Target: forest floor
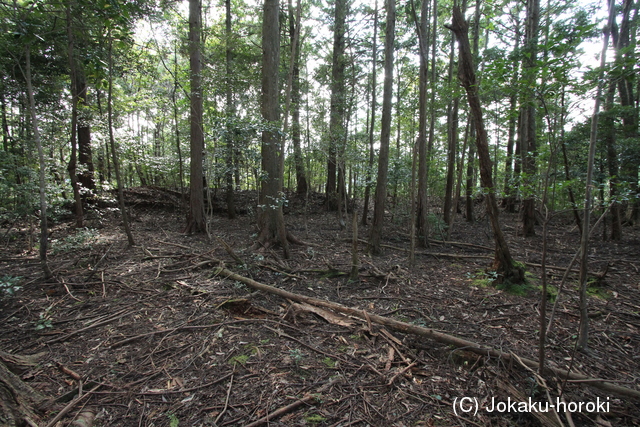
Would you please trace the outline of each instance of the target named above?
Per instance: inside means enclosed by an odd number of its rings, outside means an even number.
[[[20,377],[37,391],[56,400],[53,410],[42,415],[43,427],[72,401],[62,425],[96,415],[95,426],[473,426],[562,425],[553,415],[489,412],[494,403],[527,400],[555,403],[560,392],[566,403],[607,402],[607,409],[558,415],[564,425],[640,426],[640,400],[594,389],[588,381],[561,381],[547,374],[545,390],[539,377],[517,363],[509,363],[356,319],[316,313],[275,295],[256,291],[219,273],[220,258],[234,272],[272,286],[442,332],[530,359],[538,359],[539,302],[542,248],[542,226],[533,238],[518,236],[518,214],[501,214],[501,221],[515,259],[527,264],[529,286],[500,290],[491,284],[492,235],[486,218],[471,224],[458,217],[447,242],[417,250],[415,267],[408,264],[407,218],[388,219],[384,231],[385,254],[371,258],[360,245],[360,281],[346,281],[351,267],[351,231],[338,228],[335,214],[323,211],[320,196],[312,198],[307,210],[294,197],[285,219],[289,230],[310,246],[293,245],[291,259],[283,260],[277,247],[262,252],[250,250],[255,238],[255,198],[240,194],[238,206],[254,206],[232,221],[219,212],[210,219],[211,240],[205,235],[183,235],[185,220],[174,197],[156,189],[141,188],[128,191],[136,247],[128,247],[117,215],[109,208],[87,212],[87,230],[74,230],[72,220],[52,225],[50,264],[57,280],[43,281],[36,250],[28,251],[29,229],[5,223],[0,230],[0,279],[5,286],[21,286],[15,295],[5,294],[0,300],[0,349],[22,355],[44,353],[38,364]],[[621,243],[592,238],[588,267],[593,276],[589,290],[590,352],[574,352],[579,320],[577,274],[571,272],[560,299],[546,349],[549,364],[640,391],[640,230],[626,227]],[[555,290],[579,245],[579,234],[569,215],[553,216],[548,228],[547,281]],[[457,405],[463,397],[478,398],[479,412],[462,413]],[[228,243],[245,264],[236,263],[215,237]],[[360,238],[368,237],[368,227],[360,227]],[[74,400],[80,390],[84,398]]]

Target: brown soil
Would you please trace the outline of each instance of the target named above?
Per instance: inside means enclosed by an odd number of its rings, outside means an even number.
[[[547,375],[548,396],[533,372],[445,345],[388,331],[352,318],[352,327],[331,323],[317,315],[300,309],[274,295],[254,292],[244,285],[216,274],[216,259],[224,259],[231,270],[270,285],[434,329],[537,361],[538,349],[540,267],[527,266],[530,289],[499,290],[489,284],[492,240],[486,218],[470,225],[457,217],[447,244],[436,243],[418,251],[414,268],[408,264],[407,218],[397,215],[385,224],[385,255],[371,258],[360,245],[360,282],[346,281],[351,267],[351,230],[340,230],[334,213],[323,212],[320,196],[312,196],[307,210],[301,200],[293,198],[286,219],[288,229],[311,246],[292,245],[292,259],[283,260],[277,247],[263,252],[250,251],[255,235],[255,196],[247,192],[236,197],[244,215],[231,222],[221,214],[211,217],[210,236],[180,234],[186,220],[179,210],[179,197],[151,188],[141,188],[128,192],[137,247],[128,248],[116,214],[105,207],[88,213],[89,238],[72,240],[69,236],[79,236],[71,221],[53,226],[50,264],[57,280],[44,282],[35,250],[28,252],[29,229],[4,226],[1,230],[0,279],[19,276],[22,289],[14,296],[5,295],[0,301],[0,348],[15,354],[47,353],[37,367],[22,374],[22,379],[43,394],[57,400],[51,411],[42,415],[44,426],[81,390],[91,395],[77,402],[63,419],[66,426],[82,412],[92,408],[97,426],[241,426],[273,414],[266,426],[471,426],[554,425],[555,417],[543,421],[528,413],[492,414],[481,408],[477,414],[454,414],[453,403],[466,396],[478,398],[482,405],[524,399],[555,403],[560,389],[565,402],[609,402],[607,413],[572,413],[572,422],[577,425],[640,425],[640,402],[597,390],[584,383],[558,381]],[[551,365],[640,390],[640,231],[625,227],[623,242],[592,240],[588,268],[594,275],[590,299],[591,329],[589,353],[574,352],[578,323],[576,275],[571,274],[561,297],[546,351]],[[557,215],[550,222],[548,245],[548,284],[557,286],[579,243],[579,235],[569,216]],[[517,235],[517,216],[502,213],[501,221],[516,260],[536,264],[541,263],[542,227],[535,238],[525,239]],[[215,237],[226,241],[246,265],[238,265]],[[75,380],[60,367],[74,371],[83,379]],[[360,226],[360,235],[366,239],[368,229]]]

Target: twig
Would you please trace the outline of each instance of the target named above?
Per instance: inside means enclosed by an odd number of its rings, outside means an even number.
[[[485,356],[494,357],[508,361],[513,359],[509,353],[428,328],[423,327],[368,313],[367,315],[371,321],[388,327],[399,332],[412,334],[429,338],[435,341],[459,347],[464,347],[471,352]],[[236,280],[253,288],[296,301],[310,304],[331,309],[338,312],[366,320],[362,309],[352,308],[328,301],[297,294],[258,282],[252,279],[242,276],[224,268],[220,268],[215,272],[232,280]],[[625,387],[619,386],[608,382],[593,382],[588,384],[594,387],[621,395],[640,399],[640,391]],[[548,367],[547,369],[564,379],[573,380],[588,379],[586,376],[563,369]],[[520,358],[525,365],[537,370],[539,365],[536,361],[530,359]]]
[[[256,427],[268,423],[269,421],[287,413],[305,404],[310,401],[315,399],[315,396],[309,394],[304,397],[290,404],[280,408],[265,416],[249,424],[245,425],[245,427]]]
[[[399,376],[404,375],[406,372],[417,364],[417,362],[413,362],[398,372],[391,378],[387,384],[387,386],[391,386]]]
[[[99,388],[105,384],[101,382],[92,389],[85,394],[74,399],[65,406],[45,427],[52,427],[57,424],[59,420],[60,420],[79,403],[86,398],[94,393]]]
[[[306,403],[316,399],[317,395],[325,391],[332,385],[337,381],[334,380],[327,383],[320,388],[315,395],[313,394],[308,394],[302,398],[290,404],[280,408],[253,422],[244,426],[245,427],[256,427],[266,423],[297,408],[302,405],[306,404]]]
[[[112,244],[105,252],[98,262],[94,265],[90,273],[84,281],[85,283],[89,281],[97,271],[98,266],[99,266],[109,252],[113,246]]]
[[[107,318],[104,320],[96,322],[86,327],[67,334],[61,337],[46,341],[46,344],[52,344],[57,342],[64,341],[78,334],[97,327],[105,325],[127,315],[132,314],[129,312],[125,312],[128,310],[124,309],[118,312],[112,316]]]
[[[233,250],[226,242],[217,236],[214,235],[215,239],[222,244],[227,253],[239,264],[241,265],[245,265],[246,264]],[[217,424],[217,419],[216,422]]]
[[[229,385],[226,396],[224,407],[222,411],[220,413],[216,418],[213,425],[217,425],[219,421],[225,413],[228,407],[229,399],[233,383],[233,373],[232,373]]]

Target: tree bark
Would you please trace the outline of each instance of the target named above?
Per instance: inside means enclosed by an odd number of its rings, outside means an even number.
[[[300,104],[301,100],[300,91],[300,45],[301,9],[300,0],[298,0],[294,19],[294,13],[291,0],[289,0],[289,29],[291,45],[292,77],[291,93],[292,115],[291,137],[294,153],[294,162],[296,174],[296,192],[301,195],[305,195],[308,190],[308,186],[301,146]]]
[[[191,106],[190,117],[190,155],[191,159],[190,170],[190,199],[187,225],[185,229],[185,233],[202,233],[206,230],[204,210],[203,161],[204,142],[203,121],[203,97],[201,83],[202,66],[201,61],[201,5],[199,0],[189,0],[189,43],[191,88],[190,99]]]
[[[511,80],[511,93],[509,97],[508,138],[507,136],[507,154],[505,164],[505,178],[504,187],[505,199],[503,205],[508,213],[515,213],[515,183],[517,178],[514,168],[514,147],[516,136],[516,127],[518,120],[518,95],[517,86],[519,78],[519,62],[514,62],[514,68]],[[515,41],[513,52],[514,54],[520,50],[520,21],[516,16]]]
[[[327,172],[326,203],[329,210],[337,210],[339,194],[343,193],[343,189],[337,187],[344,184],[337,177],[342,160],[346,138],[346,130],[344,125],[346,105],[345,72],[346,65],[345,50],[345,25],[348,6],[346,0],[336,0],[334,15],[334,33],[332,63],[329,138]]]
[[[527,0],[527,18],[525,32],[525,63],[523,67],[523,78],[525,85],[522,107],[522,123],[521,130],[523,131],[521,139],[522,171],[524,175],[523,185],[526,195],[523,201],[522,220],[522,230],[525,237],[535,236],[536,214],[535,210],[536,204],[534,193],[537,169],[536,164],[537,148],[536,125],[536,100],[534,90],[537,74],[537,52],[540,6],[540,0]]]
[[[458,122],[459,96],[455,95],[453,100],[450,101],[447,108],[447,167],[445,193],[443,211],[443,220],[448,227],[451,221],[451,209],[454,184],[455,168],[455,164],[458,140]],[[455,60],[455,41],[452,37],[450,51],[448,73],[448,84],[453,85],[453,70],[456,65]]]
[[[132,233],[130,229],[128,217],[124,200],[123,181],[121,176],[113,129],[113,58],[112,49],[113,41],[109,33],[108,57],[109,63],[108,86],[107,107],[108,123],[109,139],[112,156],[113,165],[116,177],[118,197],[119,204],[123,226],[128,242],[129,246],[134,246],[135,242]]]
[[[494,268],[498,274],[498,282],[520,283],[524,282],[524,271],[522,267],[516,264],[511,256],[510,251],[499,224],[499,213],[492,176],[492,165],[488,145],[488,140],[481,108],[468,35],[468,24],[464,19],[459,7],[454,6],[452,24],[448,28],[454,32],[459,44],[459,59],[460,63],[458,76],[465,89],[476,129],[476,143],[480,165],[481,184],[486,195],[486,206],[493,232],[495,244]]]
[[[588,345],[589,325],[588,310],[587,277],[588,268],[587,264],[588,258],[588,249],[590,229],[591,201],[592,182],[596,147],[597,143],[598,125],[602,92],[603,86],[602,80],[606,61],[606,52],[608,47],[611,29],[612,29],[615,16],[613,2],[611,2],[610,6],[608,26],[604,33],[603,46],[601,56],[600,72],[598,80],[597,91],[594,104],[594,110],[591,121],[589,152],[587,160],[586,191],[585,189],[584,206],[583,223],[580,247],[580,271],[579,276],[580,318],[579,333],[576,345],[579,350],[586,350]]]
[[[76,97],[78,104],[78,119],[77,132],[78,154],[78,162],[82,167],[82,171],[78,176],[78,180],[82,187],[82,198],[86,201],[88,197],[92,195],[96,188],[94,176],[94,167],[92,159],[91,138],[91,115],[89,111],[87,92],[87,83],[82,68],[76,66],[76,83],[75,88],[77,92],[72,96]]]
[[[374,162],[374,139],[375,121],[377,104],[376,100],[377,84],[377,40],[378,18],[378,4],[376,0],[374,8],[374,29],[372,45],[371,96],[370,105],[371,111],[371,115],[368,132],[369,144],[369,156],[368,167],[366,173],[366,180],[361,223],[363,226],[367,226],[369,208],[370,192],[372,185],[371,181],[372,177],[372,170]]]
[[[226,135],[226,170],[225,174],[226,184],[226,193],[227,213],[228,219],[234,219],[236,215],[235,211],[234,190],[233,182],[234,176],[234,132],[235,124],[233,123],[235,116],[235,110],[233,100],[232,68],[233,54],[231,45],[232,29],[231,4],[231,0],[225,0],[225,14],[226,58]]]
[[[382,227],[384,220],[385,205],[387,194],[387,185],[389,154],[389,148],[391,128],[393,77],[396,7],[395,6],[395,0],[386,0],[385,58],[384,61],[385,77],[383,89],[383,105],[381,126],[380,149],[378,161],[378,168],[375,198],[374,214],[369,243],[370,252],[373,254],[381,254],[381,243]]]
[[[38,151],[39,167],[39,190],[40,212],[40,245],[39,252],[41,265],[46,280],[53,276],[47,260],[48,240],[47,206],[46,195],[46,166],[43,149],[41,141],[32,82],[31,65],[31,46],[27,45],[25,54],[26,58],[25,75],[31,120],[34,140]]]
[[[75,44],[75,38],[73,34],[71,18],[71,9],[68,3],[66,9],[68,48],[71,95],[71,126],[70,135],[71,153],[67,169],[69,174],[74,196],[76,224],[77,229],[83,227],[84,217],[82,200],[77,172],[77,142],[78,112],[77,81],[76,77]]]
[[[266,126],[262,133],[262,143],[261,147],[262,161],[262,175],[259,203],[261,211],[259,217],[259,225],[260,231],[257,244],[267,247],[277,242],[282,246],[285,258],[289,258],[290,254],[282,207],[284,202],[284,195],[281,191],[282,186],[283,172],[280,167],[279,156],[284,154],[280,152],[279,125],[280,116],[279,107],[279,81],[278,77],[280,52],[279,33],[279,0],[264,0],[264,9],[262,43],[263,53],[262,78],[262,115]]]
[[[429,66],[429,29],[428,27],[429,1],[423,0],[421,8],[420,19],[418,22],[413,1],[411,3],[413,16],[416,26],[419,42],[420,63],[419,74],[419,110],[418,137],[416,142],[418,154],[418,181],[416,215],[416,223],[415,225],[419,243],[421,247],[426,247],[428,238],[427,221],[427,164],[428,160],[427,155],[427,121],[428,117],[427,104],[427,97]]]

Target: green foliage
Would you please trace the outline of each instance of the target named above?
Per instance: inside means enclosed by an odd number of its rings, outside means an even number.
[[[96,242],[99,233],[95,230],[91,229],[85,227],[77,230],[72,234],[60,240],[56,239],[51,241],[51,246],[53,254],[70,252],[76,250],[89,249],[92,244]]]
[[[305,421],[309,424],[313,426],[317,424],[321,423],[327,419],[318,414],[308,414],[306,415],[305,416]]]
[[[234,368],[237,364],[244,365],[246,364],[250,357],[250,356],[242,354],[241,355],[237,355],[230,358],[228,362],[229,364],[234,366]]]
[[[52,328],[52,321],[51,317],[49,313],[50,309],[46,309],[45,312],[39,314],[39,319],[35,322],[34,327],[36,331],[40,331],[40,330]]]
[[[480,287],[487,287],[493,284],[498,278],[497,272],[489,270],[478,270],[473,273],[469,272],[466,274],[467,278],[471,280],[472,285]]]
[[[300,364],[302,361],[305,355],[298,349],[289,349],[289,354],[291,358],[296,365],[296,366]]]
[[[323,360],[323,362],[327,367],[332,369],[336,367],[336,361],[333,359],[329,357],[325,357]]]
[[[22,278],[18,276],[3,275],[0,279],[0,299],[6,296],[11,297],[15,295],[17,291],[18,291],[22,288],[19,284]]]
[[[173,413],[168,413],[169,423],[170,427],[178,427],[179,425],[179,420],[177,416]]]

